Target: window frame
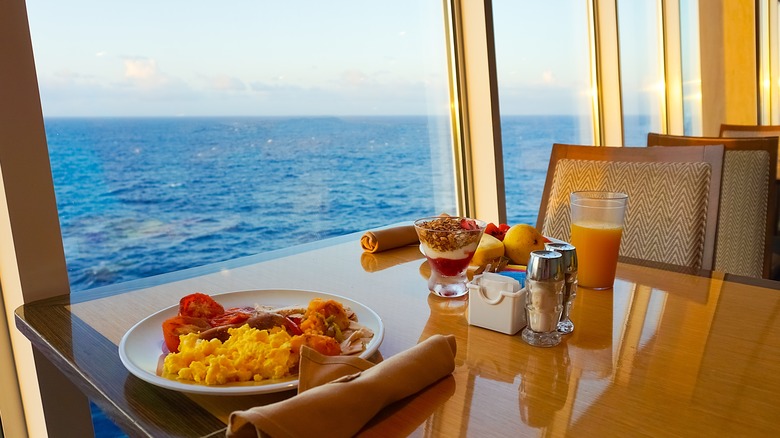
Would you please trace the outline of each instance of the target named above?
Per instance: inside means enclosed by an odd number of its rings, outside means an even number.
[[[0,283],[2,290],[2,303],[7,323],[0,334],[9,336],[13,348],[12,363],[3,363],[2,367],[16,368],[16,382],[7,382],[13,377],[3,375],[3,387],[11,389],[12,394],[3,402],[16,408],[3,409],[3,427],[8,434],[46,436],[48,430],[69,430],[80,436],[93,433],[87,398],[46,358],[32,349],[31,343],[18,331],[11,328],[15,309],[24,303],[69,293],[69,285],[44,128],[26,9],[25,0],[9,0],[0,4],[0,83],[14,85],[0,87]]]

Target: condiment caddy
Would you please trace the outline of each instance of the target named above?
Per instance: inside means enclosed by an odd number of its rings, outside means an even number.
[[[469,306],[468,319],[469,324],[512,335],[522,331],[521,335],[524,341],[534,346],[549,347],[556,345],[561,341],[561,334],[570,334],[574,327],[569,318],[569,312],[576,293],[577,258],[575,248],[569,244],[563,243],[559,245],[551,245],[545,250],[531,252],[527,269],[523,276],[518,276],[517,272],[501,274],[487,272],[477,276],[468,284],[469,296]]]
[[[496,273],[487,272],[475,277],[468,285],[469,293],[469,305],[468,320],[470,325],[474,325],[511,335],[517,334],[526,324],[526,320],[524,307],[525,301],[525,289],[521,287],[520,280]]]

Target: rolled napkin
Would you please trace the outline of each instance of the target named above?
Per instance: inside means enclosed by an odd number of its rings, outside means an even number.
[[[374,366],[369,362],[356,357],[337,357],[334,363],[310,352],[301,358],[301,370],[310,365],[303,362],[313,358],[315,363],[320,361],[327,369],[321,373],[314,372],[320,379],[341,376],[325,384],[308,389],[289,399],[269,405],[233,412],[230,417],[226,436],[232,438],[270,436],[276,438],[326,435],[337,437],[353,436],[384,407],[422,390],[431,384],[452,373],[455,367],[456,342],[454,335],[434,335],[421,343]],[[345,365],[347,371],[336,371],[338,361]],[[355,361],[343,359],[360,359]]]
[[[411,244],[419,243],[419,239],[413,225],[406,225],[371,231],[366,232],[361,238],[361,245],[364,251],[371,253],[379,252],[404,246]]]

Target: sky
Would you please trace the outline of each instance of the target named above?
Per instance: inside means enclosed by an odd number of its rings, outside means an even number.
[[[445,114],[449,113],[446,48],[441,0],[299,0],[295,1],[257,0],[125,0],[26,0],[43,108],[45,116],[210,116],[259,115],[396,115]],[[585,1],[546,2],[494,0],[497,53],[502,112],[508,114],[570,114],[590,110],[587,29]]]
[[[44,113],[53,116],[82,115],[223,115],[424,114],[428,112],[428,95],[446,93],[446,63],[440,3],[408,0],[390,2],[353,0],[332,2],[310,1],[285,2],[252,0],[230,1],[167,1],[28,0],[28,14]]]

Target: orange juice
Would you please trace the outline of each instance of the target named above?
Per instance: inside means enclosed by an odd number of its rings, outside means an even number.
[[[579,266],[577,276],[579,286],[594,289],[604,289],[611,288],[614,282],[615,275],[622,233],[622,228],[604,224],[583,222],[578,224],[571,223],[571,244],[576,248]]]

